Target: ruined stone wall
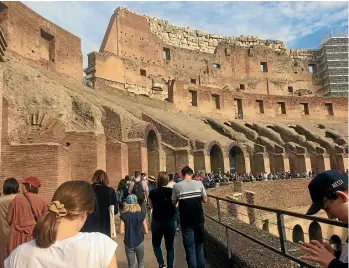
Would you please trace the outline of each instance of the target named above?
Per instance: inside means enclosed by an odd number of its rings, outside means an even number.
[[[220,42],[224,42],[244,47],[263,46],[275,49],[275,51],[284,51],[287,49],[284,43],[278,40],[264,40],[254,36],[226,37],[220,35],[207,33],[197,30],[190,29],[189,27],[179,27],[172,25],[170,25],[168,21],[146,16],[146,18],[150,26],[151,31],[162,39],[166,43],[173,46],[194,50],[200,50],[201,52],[214,53],[216,47]]]
[[[0,13],[0,26],[4,33],[8,44],[8,50],[25,59],[32,63],[42,66],[48,69],[62,73],[76,80],[81,81],[83,72],[82,63],[81,40],[77,37],[42,17],[30,9],[20,2],[14,2],[5,1],[1,2],[4,7]]]
[[[312,97],[302,96],[298,97],[294,96],[285,96],[258,94],[248,94],[241,92],[220,91],[219,89],[214,89],[207,87],[178,82],[175,82],[173,87],[170,91],[169,99],[175,104],[178,109],[191,111],[195,111],[208,114],[213,112],[234,118],[238,115],[236,104],[236,100],[241,100],[242,104],[242,113],[244,119],[263,119],[267,120],[271,119],[276,120],[292,119],[297,120],[348,120],[348,98],[342,98]],[[190,106],[190,90],[196,92],[197,96],[197,106]],[[220,109],[217,109],[212,95],[219,95]],[[325,104],[332,104],[333,110],[333,115],[329,115],[328,108]],[[304,104],[308,105],[309,114],[305,114],[303,110]],[[282,114],[280,103],[285,103],[285,114]],[[259,103],[261,100],[263,107],[263,113],[261,113]]]
[[[139,94],[143,94],[153,98],[164,99],[168,89],[165,82],[174,79],[195,84],[208,86],[231,91],[242,91],[250,93],[289,95],[288,86],[312,92],[317,91],[312,82],[312,77],[309,73],[308,66],[309,55],[313,52],[301,51],[288,51],[282,41],[272,40],[263,40],[252,37],[243,37],[229,38],[173,26],[155,19],[138,15],[124,8],[118,8],[112,16],[99,53],[89,53],[89,67],[86,71],[87,76],[92,80],[98,78],[117,83],[124,83],[125,90]],[[265,71],[261,72],[261,65],[264,61],[266,65]]]

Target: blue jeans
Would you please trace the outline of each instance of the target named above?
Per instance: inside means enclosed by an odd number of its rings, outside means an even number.
[[[173,268],[174,260],[174,240],[176,233],[176,221],[174,217],[172,220],[166,221],[160,221],[153,218],[151,226],[152,234],[152,242],[154,253],[156,257],[158,264],[161,265],[165,264],[162,253],[161,246],[163,236],[165,240],[165,245],[167,253],[167,268]]]
[[[182,231],[183,240],[183,244],[185,249],[188,268],[203,268],[205,267],[204,262],[204,251],[203,247],[204,243],[204,223],[200,223],[198,224],[193,226],[187,227],[181,227]]]

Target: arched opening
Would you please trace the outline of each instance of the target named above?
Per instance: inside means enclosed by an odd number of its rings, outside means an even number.
[[[342,243],[340,237],[337,235],[332,235],[330,239],[330,244],[334,250],[338,251],[342,251]]]
[[[309,239],[312,240],[316,240],[321,241],[322,239],[322,232],[321,227],[319,223],[314,221],[314,222],[311,223],[309,227]]]
[[[150,130],[148,135],[147,142],[147,148],[148,168],[148,175],[151,175],[156,177],[160,170],[159,147],[158,149],[158,140],[154,131]]]
[[[265,231],[269,232],[269,219],[265,219],[264,221],[263,219],[263,224],[262,229]]]
[[[217,145],[216,144],[212,146],[210,151],[210,155],[211,171],[215,173],[220,172],[224,172],[223,156],[221,148]]]
[[[301,226],[297,224],[297,225],[294,226],[292,234],[292,241],[296,243],[303,242],[304,242],[304,234],[303,230]]]
[[[243,152],[240,147],[236,146],[233,146],[229,152],[229,156],[230,170],[232,172],[236,172],[240,174],[246,172],[244,155]]]

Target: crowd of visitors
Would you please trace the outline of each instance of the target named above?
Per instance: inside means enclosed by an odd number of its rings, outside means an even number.
[[[253,175],[232,173],[214,174],[194,173],[190,167],[185,167],[175,175],[160,171],[156,179],[138,171],[134,172],[134,177],[127,176],[120,181],[116,191],[110,187],[107,174],[102,170],[96,170],[91,179],[91,183],[84,181],[68,181],[59,186],[55,192],[51,202],[47,203],[43,197],[38,194],[41,183],[37,177],[29,177],[25,179],[10,178],[5,180],[3,187],[3,194],[0,198],[0,268],[29,268],[98,267],[117,268],[116,250],[118,246],[116,242],[115,217],[120,212],[119,232],[122,236],[129,268],[144,268],[144,237],[148,232],[148,222],[150,225],[153,251],[160,268],[174,268],[174,240],[180,224],[188,268],[204,268],[204,217],[202,203],[207,203],[207,195],[205,189],[207,182],[244,181],[247,177],[248,181],[263,180],[287,179],[291,177],[288,172]],[[323,208],[330,218],[336,218],[348,224],[348,169],[346,172],[328,171],[316,175],[312,172],[300,176],[314,178],[308,186],[313,203],[307,214],[313,214]],[[326,267],[346,267],[348,260],[347,256],[330,250],[326,245],[313,241],[304,244],[302,248],[310,254],[301,258],[315,261]],[[161,245],[164,238],[167,258],[164,259]]]

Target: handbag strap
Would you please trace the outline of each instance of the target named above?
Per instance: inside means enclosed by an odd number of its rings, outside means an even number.
[[[36,222],[38,221],[37,215],[36,215],[32,206],[32,204],[30,200],[29,199],[25,193],[24,195],[28,202],[29,203],[31,212]]]

